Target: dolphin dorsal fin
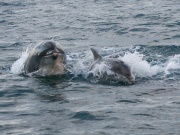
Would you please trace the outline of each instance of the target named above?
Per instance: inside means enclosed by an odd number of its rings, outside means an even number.
[[[102,58],[97,52],[97,51],[92,48],[91,49],[91,50],[94,56],[94,61],[98,59],[102,59]]]

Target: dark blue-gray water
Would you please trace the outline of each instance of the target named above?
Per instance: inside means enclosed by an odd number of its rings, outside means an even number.
[[[5,135],[99,135],[180,135],[180,29],[180,0],[174,0],[85,0],[28,0],[1,0],[0,3],[0,134]],[[74,77],[39,77],[41,78],[22,76],[21,71],[27,48],[47,40],[53,40],[59,42],[64,49],[67,55],[67,63],[71,68]],[[85,78],[89,66],[93,59],[90,48],[95,48],[104,57],[117,57],[122,59],[128,63],[132,69],[133,74],[136,76],[136,84],[131,85],[120,83],[91,81]]]

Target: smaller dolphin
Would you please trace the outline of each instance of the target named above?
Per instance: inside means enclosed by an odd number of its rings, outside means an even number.
[[[115,75],[115,80],[122,80],[122,77],[125,77],[128,81],[129,82],[132,84],[136,83],[135,82],[135,78],[131,71],[129,66],[123,62],[123,61],[116,58],[102,58],[92,47],[91,50],[94,56],[94,61],[91,66],[90,71],[91,71],[96,68],[96,67],[100,65],[104,65],[110,68],[105,70],[111,70],[109,71]],[[107,75],[108,71],[103,72]],[[112,79],[111,77],[110,79]]]

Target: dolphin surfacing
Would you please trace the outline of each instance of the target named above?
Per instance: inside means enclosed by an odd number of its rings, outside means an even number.
[[[104,73],[99,73],[103,76],[105,75],[107,78],[108,74],[109,73],[110,73],[109,78],[113,73],[114,75],[113,79],[117,81],[118,79],[119,81],[124,80],[121,78],[125,78],[129,83],[134,84],[135,82],[135,78],[131,71],[130,67],[123,61],[116,58],[102,58],[102,56],[97,53],[97,51],[92,48],[91,49],[91,50],[93,54],[94,58],[94,62],[92,64],[90,68],[90,71],[92,71],[101,66],[102,67],[106,70],[102,72]],[[111,77],[110,79],[112,79]]]
[[[25,62],[24,67],[25,74],[33,74],[42,76],[57,75],[65,74],[66,72],[67,71],[65,66],[66,62],[66,56],[61,46],[58,42],[52,41],[46,41],[39,44],[30,50],[29,51],[29,55]]]

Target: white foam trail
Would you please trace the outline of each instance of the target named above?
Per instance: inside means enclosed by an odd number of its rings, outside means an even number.
[[[163,67],[159,65],[157,65],[151,66],[151,64],[147,62],[147,61],[143,59],[144,57],[144,55],[139,53],[139,52],[134,51],[136,52],[132,53],[128,52],[122,57],[120,57],[118,58],[122,60],[130,66],[132,71],[135,75],[135,76],[140,77],[152,77],[152,76],[157,74],[161,72],[163,72]]]
[[[11,67],[10,72],[14,74],[21,74],[23,72],[24,64],[29,54],[28,55],[28,50],[29,50],[27,47],[26,51],[22,52],[22,53],[19,59],[13,63]]]

